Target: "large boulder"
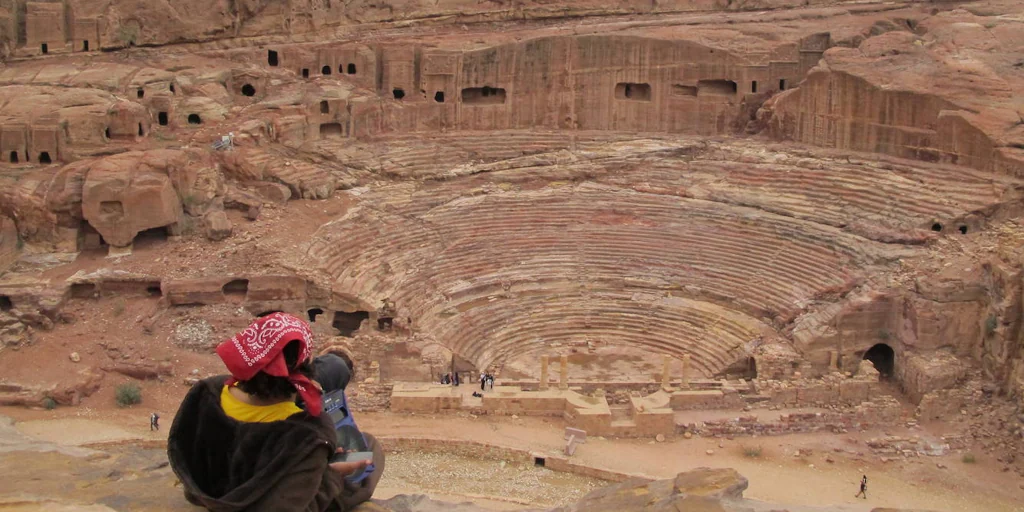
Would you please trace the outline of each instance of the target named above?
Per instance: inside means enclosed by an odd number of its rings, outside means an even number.
[[[176,225],[182,217],[182,210],[179,198],[171,181],[166,174],[149,165],[140,165],[143,153],[133,152],[106,158],[93,164],[86,177],[83,191],[82,206],[84,218],[96,229],[112,247],[128,247],[138,233],[148,229]]]

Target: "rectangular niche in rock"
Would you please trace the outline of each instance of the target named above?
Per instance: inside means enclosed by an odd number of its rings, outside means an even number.
[[[622,100],[643,101],[647,102],[651,101],[651,85],[644,83],[618,83],[615,88],[615,95],[616,99]]]
[[[506,100],[506,91],[502,88],[494,88],[487,86],[482,87],[462,89],[461,96],[463,104],[470,105],[504,104]]]

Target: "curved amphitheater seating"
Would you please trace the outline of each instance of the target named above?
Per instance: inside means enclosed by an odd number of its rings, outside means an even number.
[[[481,366],[545,348],[550,342],[581,342],[584,338],[643,347],[672,355],[692,354],[695,368],[709,376],[745,356],[744,345],[772,331],[756,318],[792,318],[814,297],[847,289],[856,281],[851,268],[872,262],[877,256],[869,244],[841,231],[790,218],[703,201],[635,192],[599,185],[552,187],[536,191],[463,197],[428,208],[414,199],[398,212],[369,201],[323,229],[309,253],[335,279],[335,290],[375,299],[390,297],[416,318],[416,325]],[[640,301],[636,295],[691,297]]]

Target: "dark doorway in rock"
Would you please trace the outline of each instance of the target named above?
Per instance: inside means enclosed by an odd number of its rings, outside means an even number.
[[[242,95],[249,97],[255,96],[256,92],[255,87],[250,84],[244,84],[241,89]]]
[[[615,90],[615,98],[621,100],[646,101],[651,101],[652,96],[651,85],[644,83],[617,83]]]
[[[166,112],[159,112],[158,115],[158,124],[162,126],[167,126],[168,124],[168,113]]]
[[[544,457],[534,457],[534,462],[535,466],[541,467],[545,467],[546,463],[546,458]]]
[[[757,378],[757,368],[756,359],[753,357],[748,357],[747,368],[744,378],[748,380],[752,380]]]
[[[71,298],[87,299],[96,297],[97,293],[97,286],[93,283],[74,283],[70,289]]]
[[[242,302],[246,297],[248,291],[249,281],[246,279],[235,279],[225,284],[222,288],[222,292],[227,299],[236,302]]]
[[[881,343],[873,346],[864,354],[863,359],[867,360],[872,362],[883,378],[887,379],[892,377],[895,369],[895,357],[894,350],[887,344]]]
[[[52,163],[51,158],[48,152],[45,151],[40,153],[39,158],[39,163],[44,164],[48,164]]]
[[[46,43],[42,43],[41,46],[41,50],[43,54],[48,54],[48,44]]]
[[[137,98],[139,99],[143,99],[145,95],[145,93],[144,89],[140,88],[137,91]]]
[[[400,88],[394,88],[393,91],[393,95],[394,99],[399,100],[403,99],[405,95],[404,90]]]
[[[303,68],[301,72],[303,78],[309,78],[310,74],[310,72],[308,68]]]
[[[188,115],[187,120],[188,124],[197,125],[201,124],[202,122],[201,117],[197,114],[193,113]]]
[[[138,126],[138,136],[140,137],[144,137],[145,135],[145,131],[143,126],[142,123],[139,123]]]
[[[332,71],[330,66],[323,66],[321,71],[323,76],[324,75],[331,75]]]
[[[89,41],[88,40],[84,40],[83,43],[83,51],[87,52],[90,51]]]
[[[316,322],[317,317],[324,313],[323,309],[319,308],[311,308],[307,310],[307,314],[310,322]]]
[[[19,156],[17,151],[11,151],[9,155],[9,161],[12,163],[19,163]]]
[[[502,88],[494,88],[487,86],[482,87],[462,89],[461,96],[462,102],[469,105],[480,104],[488,105],[489,104],[503,104],[506,100],[506,91]]]
[[[960,225],[958,229],[960,233],[966,235],[968,232],[968,226],[964,225]]]
[[[332,325],[342,336],[351,337],[359,328],[362,322],[369,318],[369,313],[365,311],[345,312],[340,311],[335,313],[333,320]]]
[[[323,99],[320,103],[320,112],[323,114],[329,114],[330,112],[329,102]]]
[[[175,86],[172,82],[170,85],[169,83],[169,89],[172,94],[174,94],[176,91]]]
[[[110,139],[111,137],[111,132],[109,127],[105,128],[104,134],[107,139]]]
[[[324,123],[320,125],[320,135],[321,139],[328,138],[333,138],[344,137],[344,127],[339,123]]]
[[[0,296],[0,311],[9,311],[13,308],[13,304],[9,296]]]
[[[379,317],[378,320],[378,330],[385,331],[390,330],[393,326],[393,318],[387,317]]]
[[[155,227],[140,232],[133,238],[133,245],[135,249],[142,249],[150,247],[154,247],[164,243],[169,239],[168,227]]]
[[[268,50],[268,63],[270,66],[275,67],[279,65],[279,59],[278,52],[273,50]]]
[[[943,228],[942,224],[940,223],[934,223],[931,228],[933,232],[934,231],[937,232],[941,232]]]
[[[757,81],[752,81],[751,84],[751,93],[757,93],[758,85]]]
[[[786,89],[786,80],[784,79],[780,79],[779,82],[779,90],[781,91],[785,91]]]
[[[445,95],[443,91],[437,91],[434,96],[434,101],[440,103],[444,103],[445,101]]]
[[[356,65],[353,63],[349,63],[347,66],[347,74],[351,75],[356,74]]]
[[[162,288],[160,283],[156,282],[154,283],[150,283],[146,288],[146,292],[148,296],[153,297],[162,297]]]

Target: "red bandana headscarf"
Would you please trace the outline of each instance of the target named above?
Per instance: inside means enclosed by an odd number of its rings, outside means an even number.
[[[305,361],[311,356],[312,333],[308,325],[303,321],[291,315],[283,313],[274,313],[258,319],[245,329],[230,339],[221,343],[216,350],[232,376],[226,384],[249,380],[261,371],[271,376],[284,377],[294,386],[305,403],[306,411],[315,416],[319,416],[322,408],[320,390],[308,377],[288,368],[282,350],[289,342],[298,341],[300,346],[299,362]]]

